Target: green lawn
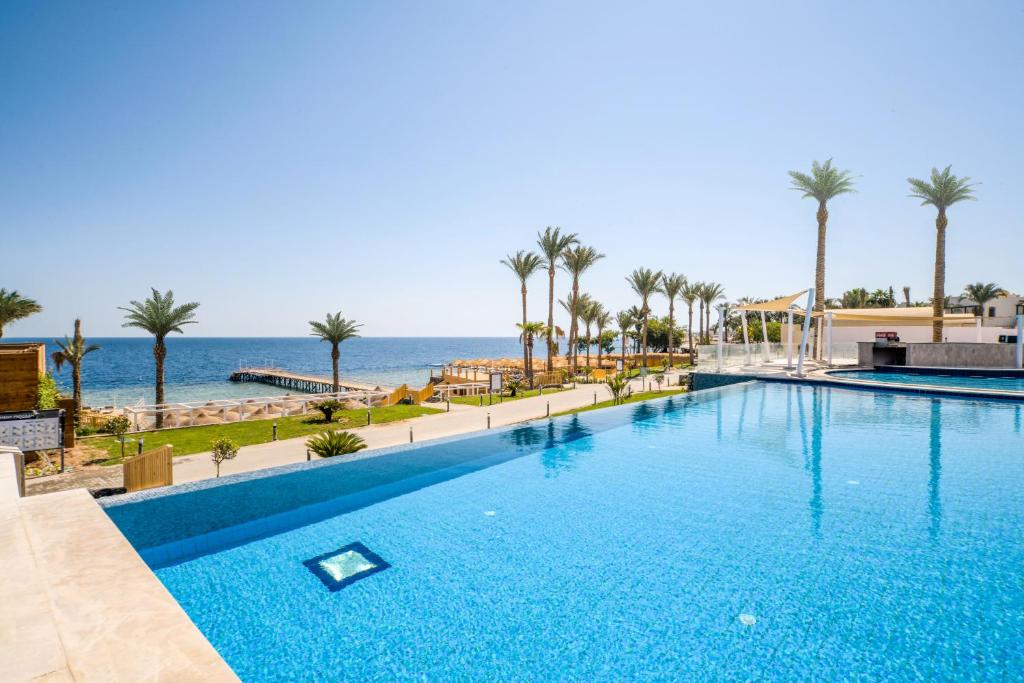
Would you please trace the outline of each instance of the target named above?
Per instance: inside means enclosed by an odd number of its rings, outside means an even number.
[[[539,395],[539,390],[534,389],[532,390],[520,390],[515,397],[506,395],[500,398],[496,395],[493,396],[493,404],[501,402],[513,401]],[[480,396],[465,396],[463,397],[453,397],[450,401],[454,403],[475,406],[480,406]],[[544,395],[555,393],[565,390],[561,388],[549,387],[544,389]],[[492,397],[485,395],[483,397],[483,406],[491,405]]]
[[[682,393],[686,390],[679,388],[667,388],[661,391],[638,392],[623,400],[619,405],[644,401]],[[606,400],[593,405],[589,405],[582,407],[553,414],[552,417],[590,411],[610,407],[615,405],[612,400]]]
[[[241,446],[271,442],[273,420],[262,419],[233,423],[181,428],[141,434],[145,450],[165,445],[172,445],[176,456],[188,455],[209,450],[211,441],[221,437],[229,437]],[[333,423],[324,422],[320,413],[278,418],[278,439],[285,439],[305,436],[329,429],[343,429],[366,425],[366,410],[344,410],[335,413]],[[438,412],[436,408],[400,404],[394,406],[372,409],[372,422],[376,424],[396,421]],[[101,464],[112,465],[121,463],[121,445],[115,437],[107,436],[98,438],[80,439],[79,444],[104,449],[109,457]],[[137,450],[136,436],[129,434],[125,449],[126,455],[133,455]]]

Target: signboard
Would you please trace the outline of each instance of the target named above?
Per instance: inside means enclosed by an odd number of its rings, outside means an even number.
[[[24,411],[0,413],[0,445],[16,447],[23,452],[63,448],[63,410],[34,410]]]
[[[490,372],[490,392],[495,393],[500,393],[503,385],[503,372]]]
[[[875,331],[875,337],[876,341],[894,341],[898,340],[898,336],[897,332],[893,331]]]
[[[618,358],[615,362],[615,368],[617,373],[623,372],[624,368],[623,358]]]

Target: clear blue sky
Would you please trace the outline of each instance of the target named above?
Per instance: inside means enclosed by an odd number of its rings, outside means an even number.
[[[623,276],[642,264],[723,282],[730,297],[782,295],[813,283],[815,205],[788,189],[787,171],[830,157],[859,175],[859,194],[836,199],[831,209],[827,292],[834,296],[851,287],[911,286],[916,300],[929,297],[934,243],[933,212],[908,199],[905,178],[945,164],[980,181],[978,202],[952,208],[948,245],[948,293],[978,279],[1022,291],[1024,6],[1019,2],[712,3],[250,2],[9,2],[0,5],[0,285],[39,299],[46,311],[6,330],[12,336],[63,334],[78,314],[92,336],[125,334],[117,307],[157,286],[203,304],[190,336],[304,335],[308,320],[335,309],[364,323],[366,335],[512,335],[519,313],[518,286],[498,261],[507,252],[529,246],[544,225],[560,224],[608,255],[582,285],[614,311],[634,303]],[[546,282],[532,281],[531,318],[542,319]]]

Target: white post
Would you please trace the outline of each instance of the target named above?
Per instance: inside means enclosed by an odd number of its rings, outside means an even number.
[[[745,355],[747,364],[750,365],[752,361],[751,356],[747,324],[746,309],[741,310],[741,320],[744,344]]]
[[[1024,315],[1018,314],[1016,317],[1017,324],[1016,337],[1016,354],[1015,352],[1016,366],[1020,368],[1024,367]]]
[[[767,331],[766,316],[765,312],[761,310],[760,317],[762,326],[763,338],[763,351],[762,355],[763,361],[767,363],[770,359],[769,352],[769,343]]]
[[[718,308],[719,314],[719,323],[717,347],[717,372],[721,372],[722,368],[722,364],[724,347],[724,336],[723,332],[724,328],[724,306],[720,305]]]
[[[793,365],[793,335],[794,315],[792,309],[788,309],[787,338],[787,369],[792,369]]]
[[[975,324],[976,330],[976,342],[981,344],[982,340],[982,318],[978,317]]]
[[[801,343],[798,360],[796,376],[803,376],[803,366],[806,354],[807,346],[812,318],[812,310],[814,303],[814,288],[812,287],[808,292],[808,297],[806,309],[804,313],[805,319],[803,323]]]
[[[827,363],[830,368],[833,363],[833,314],[830,310],[827,314]]]

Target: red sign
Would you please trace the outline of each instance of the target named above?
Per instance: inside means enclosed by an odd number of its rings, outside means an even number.
[[[894,331],[875,331],[875,337],[876,341],[893,341],[898,339],[898,334]]]

